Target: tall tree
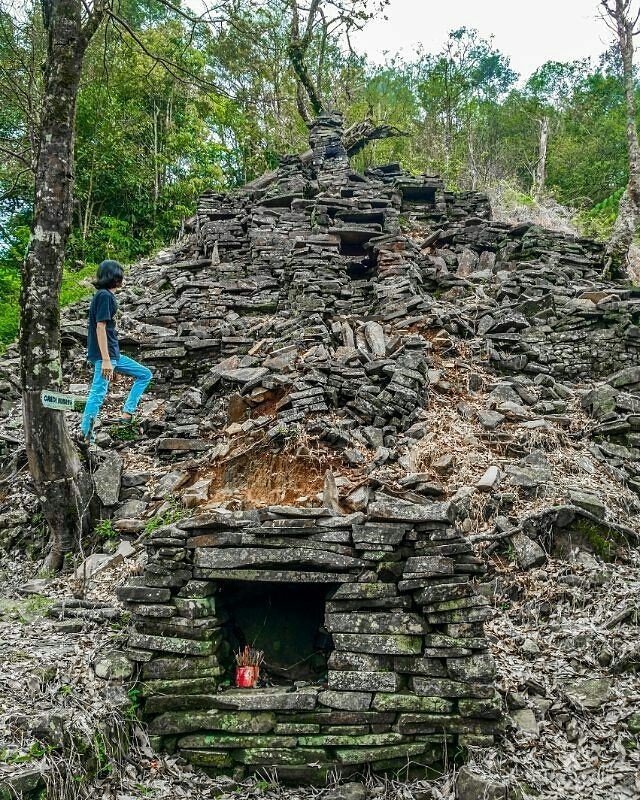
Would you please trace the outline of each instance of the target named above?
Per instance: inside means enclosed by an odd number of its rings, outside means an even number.
[[[66,250],[72,219],[74,174],[74,146],[76,107],[82,69],[90,42],[103,22],[108,19],[147,53],[145,45],[128,20],[115,9],[113,0],[40,0],[47,43],[35,171],[35,189],[31,235],[22,273],[20,336],[19,342],[25,440],[30,471],[52,536],[51,548],[45,565],[52,569],[59,569],[66,553],[72,551],[89,522],[89,505],[92,493],[92,481],[70,437],[63,415],[42,406],[41,390],[60,387],[62,382],[60,347],[60,291]],[[182,17],[192,17],[174,4],[160,0],[160,5],[165,5]],[[167,69],[174,70],[179,67],[162,56],[155,56]]]
[[[88,12],[82,0],[42,0],[42,10],[47,42],[39,142],[37,151],[32,232],[22,276],[20,352],[25,439],[29,466],[43,510],[53,536],[46,566],[59,570],[65,553],[71,551],[87,523],[88,506],[91,495],[91,481],[70,438],[63,415],[43,407],[40,396],[43,389],[61,387],[60,332],[59,298],[64,260],[72,212],[74,125],[77,94],[83,61],[88,45],[105,16],[105,3],[97,0]]]
[[[287,53],[296,76],[297,88],[297,105],[300,114],[307,124],[316,116],[326,110],[327,103],[322,90],[322,64],[326,55],[327,43],[331,37],[344,37],[351,51],[350,35],[355,31],[361,29],[366,22],[384,9],[390,0],[310,0],[308,5],[298,0],[280,0],[287,8],[290,21],[290,32]],[[312,52],[315,57],[316,64],[314,69],[310,59]]]
[[[428,146],[432,153],[438,153],[445,176],[456,185],[467,180],[474,187],[478,177],[478,161],[474,122],[487,103],[496,103],[515,81],[517,76],[510,68],[508,58],[494,48],[491,41],[483,39],[476,30],[464,27],[450,32],[443,49],[435,55],[422,54],[415,66],[416,78],[416,89],[424,114],[424,127],[428,140]]]
[[[524,104],[535,123],[538,135],[535,157],[532,166],[532,183],[531,194],[538,198],[544,191],[546,187],[549,138],[557,129],[561,118],[561,113],[571,98],[577,81],[583,73],[585,66],[585,61],[577,61],[568,63],[549,61],[536,70],[526,83],[522,95]]]
[[[629,173],[627,186],[620,199],[618,214],[612,234],[606,246],[604,275],[610,277],[627,277],[629,252],[640,218],[640,148],[636,123],[637,112],[633,70],[634,38],[639,33],[640,8],[634,8],[634,0],[600,0],[605,20],[616,35],[622,61],[622,70],[627,112],[626,119],[626,131]]]

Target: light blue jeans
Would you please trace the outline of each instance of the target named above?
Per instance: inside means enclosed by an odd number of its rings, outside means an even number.
[[[111,359],[114,371],[134,378],[134,382],[123,408],[123,412],[133,414],[137,407],[141,397],[152,378],[152,371],[132,359],[122,355],[116,359]],[[109,381],[102,374],[102,360],[95,361],[93,380],[83,415],[81,425],[82,434],[86,437],[99,414],[109,388]]]

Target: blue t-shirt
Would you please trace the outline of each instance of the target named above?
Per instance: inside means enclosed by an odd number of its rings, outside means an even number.
[[[89,311],[88,338],[88,360],[94,363],[102,359],[97,337],[97,322],[106,322],[106,332],[109,355],[111,359],[118,359],[120,354],[115,321],[115,317],[118,306],[115,296],[107,289],[99,289],[93,296]]]

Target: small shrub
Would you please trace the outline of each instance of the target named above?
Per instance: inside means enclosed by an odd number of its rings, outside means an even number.
[[[610,236],[614,226],[617,217],[620,199],[624,191],[624,187],[617,191],[605,199],[588,210],[582,211],[576,216],[576,222],[584,236],[588,236],[601,241],[607,240]]]
[[[191,510],[187,509],[174,497],[165,498],[166,502],[170,507],[162,513],[151,518],[145,527],[144,532],[148,535],[158,528],[167,525],[172,524],[192,514]]]
[[[114,439],[122,441],[136,441],[138,438],[138,434],[136,425],[130,424],[116,424],[109,427],[108,430],[109,435]]]
[[[101,519],[96,525],[94,529],[94,533],[101,538],[109,539],[113,539],[117,538],[119,534],[114,528],[111,520],[105,519]]]

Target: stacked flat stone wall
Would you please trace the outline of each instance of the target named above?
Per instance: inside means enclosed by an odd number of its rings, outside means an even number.
[[[216,771],[250,771],[274,767],[285,779],[324,780],[330,769],[349,774],[369,764],[379,770],[405,767],[408,759],[420,765],[434,765],[458,747],[489,745],[500,728],[501,704],[493,685],[495,671],[482,623],[492,613],[485,599],[474,592],[473,578],[483,573],[483,565],[451,522],[456,508],[449,502],[416,505],[383,497],[370,504],[368,514],[332,515],[326,509],[273,506],[259,511],[204,514],[152,532],[147,545],[149,558],[145,574],[119,591],[134,616],[127,654],[140,663],[145,714],[156,744],[177,752],[193,764]],[[218,601],[227,580],[287,584],[313,583],[328,586],[324,625],[333,642],[326,675],[315,685],[304,684],[247,689],[229,688],[234,679],[224,635],[225,615]]]

